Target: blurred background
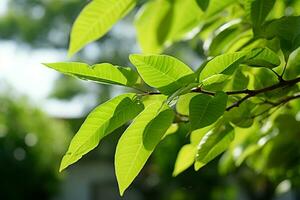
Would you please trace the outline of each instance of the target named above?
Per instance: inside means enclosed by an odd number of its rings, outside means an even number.
[[[218,160],[212,162],[198,172],[190,169],[175,178],[171,176],[177,153],[181,146],[190,140],[186,135],[186,129],[183,125],[176,133],[167,137],[158,147],[137,179],[125,194],[124,198],[119,197],[113,162],[116,143],[124,127],[109,136],[94,150],[74,165],[62,173],[58,173],[60,160],[67,148],[72,136],[78,129],[89,111],[98,104],[125,91],[122,87],[104,86],[82,81],[62,75],[45,67],[40,63],[68,61],[67,50],[71,25],[82,8],[86,5],[87,1],[76,0],[0,0],[0,199],[7,200],[39,199],[48,200],[115,200],[119,199],[136,200],[146,200],[155,199],[159,200],[234,199],[256,200],[279,199],[285,200],[294,199],[300,199],[299,190],[295,182],[299,180],[275,179],[262,173],[258,173],[246,165],[233,170],[225,175],[220,175]],[[140,51],[135,39],[135,31],[132,25],[134,12],[114,27],[111,32],[99,41],[89,45],[71,60],[78,61],[83,61],[90,64],[102,62],[108,62],[121,65],[129,64],[128,54]],[[175,55],[191,66],[196,67],[200,65],[203,54],[198,41],[191,40],[179,43],[166,50],[168,54]],[[299,127],[299,123],[294,126]]]

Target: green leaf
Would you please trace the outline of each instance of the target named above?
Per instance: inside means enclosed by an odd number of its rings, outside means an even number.
[[[197,93],[187,93],[189,94],[181,95],[179,98],[176,104],[176,110],[179,114],[188,116],[189,114],[189,106],[191,99],[197,95],[199,94]]]
[[[209,18],[221,11],[222,11],[228,6],[236,2],[236,0],[221,0],[223,1],[217,0],[210,0],[209,3],[208,8],[206,10],[205,14],[206,18]]]
[[[194,163],[196,155],[197,150],[197,146],[195,146],[191,144],[187,144],[182,147],[179,152],[175,163],[175,167],[173,172],[173,176],[176,176],[184,171],[188,168]]]
[[[172,4],[170,1],[164,1],[166,0],[161,1],[155,0],[157,1],[150,1],[143,6],[138,17],[135,22],[135,26],[137,30],[137,36],[138,42],[141,48],[143,53],[159,53],[161,52],[170,29],[170,25],[169,23]]]
[[[169,136],[177,132],[179,128],[178,124],[174,123],[167,129],[167,130],[162,139],[162,140],[168,136]]]
[[[122,196],[124,192],[138,174],[145,164],[147,160],[172,123],[174,118],[174,114],[172,110],[167,106],[160,101],[156,101],[146,107],[143,112],[138,115],[124,133],[121,137],[118,143],[115,156],[115,166],[116,174],[119,186],[120,193]]]
[[[260,36],[266,38],[271,38],[276,37],[280,39],[281,48],[286,51],[287,55],[296,49],[300,46],[300,16],[289,16],[287,17],[283,17],[279,19],[274,20],[270,22],[263,27],[263,32]]]
[[[209,2],[209,0],[196,0],[196,1],[200,8],[204,11],[208,8]]]
[[[72,140],[67,152],[63,158],[61,163],[60,170],[61,171],[77,161],[84,155],[96,147],[99,143],[101,139],[115,130],[139,114],[143,110],[143,105],[139,103],[136,99],[136,94],[124,94],[114,98],[114,99],[108,101],[94,109],[89,115],[76,134]]]
[[[235,125],[241,127],[247,128],[251,126],[252,125],[254,120],[253,115],[251,112],[252,110],[255,106],[255,104],[250,101],[248,101],[243,103],[238,107],[236,107],[225,113],[224,116],[229,121]]]
[[[300,73],[300,47],[290,54],[286,69],[284,76],[284,78],[288,80],[293,79],[298,77]]]
[[[268,48],[257,48],[259,49],[254,49],[249,53],[247,55],[244,62],[242,62],[246,64],[253,67],[260,67],[273,68],[279,66],[281,62],[279,56],[274,52]]]
[[[226,106],[228,97],[225,93],[221,92],[217,92],[215,96],[211,96],[204,94],[200,94],[192,98],[190,102],[189,109],[190,118],[191,126],[192,130],[194,130],[205,127],[213,123],[223,115],[226,109]]]
[[[255,31],[260,31],[260,27],[264,22],[269,13],[272,9],[274,5],[276,0],[246,0],[245,2],[245,6],[246,14],[251,17],[250,18],[251,20]]]
[[[221,74],[230,75],[242,62],[244,58],[244,53],[240,52],[235,52],[237,53],[230,53],[217,56],[207,63],[203,70],[201,72],[199,78],[200,81],[202,81],[212,76],[217,74]]]
[[[223,152],[227,149],[234,138],[234,134],[233,129],[230,125],[221,123],[217,125],[214,129],[205,134],[203,138],[201,140],[198,146],[198,150],[196,155],[195,170],[198,170]]]
[[[195,80],[194,73],[189,67],[179,60],[173,57],[165,55],[152,55],[134,54],[130,56],[130,61],[134,64],[138,71],[141,76],[146,83],[152,87],[156,88],[164,94],[168,95],[173,93],[179,89],[187,85]]]
[[[127,86],[132,86],[139,81],[139,77],[137,73],[131,69],[126,67],[113,66],[112,64],[105,63],[101,64],[97,64],[92,66],[87,65],[89,64],[74,62],[63,62],[59,63],[48,63],[44,65],[65,74],[70,75],[86,80],[90,80],[102,83],[113,84]]]
[[[161,53],[164,47],[171,44],[175,41],[180,40],[184,37],[191,33],[192,30],[199,25],[200,20],[203,13],[199,8],[194,0],[171,0],[173,1],[165,0],[154,0],[146,3],[142,9],[140,14],[135,23],[137,31],[137,37],[143,53]]]
[[[203,86],[209,86],[217,83],[221,83],[229,79],[230,77],[229,75],[221,74],[215,74],[217,75],[213,75],[203,80],[202,83]]]
[[[84,8],[76,20],[72,28],[70,39],[69,55],[71,56],[77,52],[87,44],[102,37],[102,36],[108,32],[115,23],[126,15],[136,4],[136,0],[93,0]]]

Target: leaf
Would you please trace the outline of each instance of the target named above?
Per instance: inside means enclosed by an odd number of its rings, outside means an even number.
[[[226,109],[226,106],[228,97],[225,93],[221,92],[217,92],[215,96],[211,96],[204,94],[200,94],[192,98],[190,102],[189,109],[190,118],[191,126],[192,130],[194,130],[205,127],[213,123],[223,115]]]
[[[290,16],[286,17],[283,17],[279,19],[276,19],[266,24],[263,28],[262,34],[259,36],[270,39],[271,38],[276,37],[280,39],[281,48],[285,51],[287,55],[296,49],[300,46],[300,16]]]
[[[167,106],[160,101],[157,101],[145,107],[144,111],[137,116],[121,137],[118,143],[115,156],[115,169],[118,182],[119,186],[120,193],[122,196],[124,192],[138,174],[145,164],[147,160],[150,156],[154,149],[166,132],[172,123],[174,118],[174,114],[172,110]]]
[[[255,31],[260,31],[260,28],[261,26],[264,22],[266,18],[272,9],[274,5],[276,0],[246,0],[245,2],[245,6],[246,14],[251,17],[250,18],[251,20]]]
[[[91,66],[87,65],[89,64],[74,62],[63,62],[59,63],[48,63],[44,65],[65,74],[70,75],[86,80],[90,80],[102,83],[113,84],[127,86],[133,86],[139,81],[139,77],[137,73],[131,69],[126,67],[121,67],[117,66],[107,63],[98,64]]]
[[[171,125],[166,132],[163,137],[162,140],[166,138],[166,137],[171,135],[177,132],[179,128],[178,124],[174,123],[172,124]]]
[[[196,1],[200,8],[204,11],[208,8],[209,2],[209,0],[196,0]]]
[[[237,53],[230,53],[217,56],[207,63],[203,70],[201,72],[199,78],[200,81],[202,81],[214,75],[219,74],[223,74],[228,75],[232,73],[242,62],[244,58],[244,53],[240,52],[235,52]]]
[[[192,34],[191,33],[199,24],[203,13],[197,5],[195,0],[171,0],[173,1],[165,0],[154,0],[146,3],[143,7],[135,22],[135,24],[137,31],[137,37],[143,53],[161,53],[164,47],[173,43],[174,41],[181,40],[182,38]]]
[[[273,68],[279,66],[281,62],[280,59],[277,54],[268,48],[267,47],[265,48],[260,48],[254,49],[249,53],[247,55],[243,63],[253,67],[260,67]]]
[[[211,17],[221,11],[222,11],[228,6],[236,2],[236,0],[221,0],[223,1],[217,0],[210,0],[209,3],[207,10],[206,8],[205,16],[207,19]]]
[[[288,80],[292,79],[297,78],[300,73],[300,48],[298,48],[290,54],[285,73],[284,74],[284,78]]]
[[[173,172],[173,176],[176,176],[184,171],[188,168],[194,163],[197,150],[197,146],[195,146],[191,144],[187,144],[182,147],[179,152],[175,163],[175,167]]]
[[[135,21],[135,25],[137,32],[137,39],[139,44],[141,48],[143,53],[159,53],[161,52],[170,29],[170,25],[168,21],[170,18],[172,3],[169,1],[164,1],[166,0],[161,1],[155,0],[157,1],[150,1],[143,6],[138,16]]]
[[[229,75],[221,74],[215,74],[217,75],[213,75],[203,80],[202,83],[203,86],[209,86],[213,84],[220,83],[221,83],[229,79],[230,77]]]
[[[102,37],[103,35],[107,33],[116,22],[122,18],[132,9],[133,9],[136,3],[136,0],[93,0],[85,7],[79,15],[74,24],[72,28],[70,39],[69,55],[71,56],[77,52],[83,47],[87,44]]]
[[[61,171],[77,161],[84,155],[96,147],[102,138],[109,134],[136,116],[142,111],[143,105],[136,101],[135,98],[136,94],[124,94],[114,98],[97,107],[91,112],[74,137],[71,142],[69,148],[67,152],[63,158],[61,163],[60,170]]]
[[[251,112],[254,108],[255,106],[255,104],[250,101],[248,101],[238,106],[240,107],[236,107],[225,113],[224,116],[226,118],[232,123],[237,126],[246,128],[250,127],[253,123],[254,120],[253,115]]]
[[[191,99],[197,95],[199,94],[197,93],[187,93],[189,94],[181,95],[179,98],[176,104],[176,110],[179,114],[188,116],[189,114],[189,106]]]
[[[173,57],[165,55],[152,55],[134,54],[130,56],[130,61],[134,64],[138,71],[141,76],[146,83],[152,87],[156,88],[164,94],[168,95],[173,93],[179,89],[187,85],[195,80],[194,73],[189,67],[179,60]]]
[[[198,150],[196,155],[195,170],[198,170],[223,152],[229,147],[229,145],[234,138],[234,134],[233,129],[230,125],[220,123],[222,124],[217,125],[214,129],[205,134],[203,138],[201,140],[198,146]]]

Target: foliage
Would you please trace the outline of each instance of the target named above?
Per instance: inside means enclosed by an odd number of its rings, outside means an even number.
[[[220,162],[220,172],[227,173],[244,163],[255,170],[268,176],[278,183],[286,178],[291,178],[299,174],[300,149],[290,144],[297,139],[297,131],[300,125],[296,119],[299,106],[296,100],[300,97],[298,84],[300,80],[298,67],[300,40],[300,18],[299,1],[269,0],[209,0],[205,1],[187,0],[154,0],[145,2],[136,17],[137,38],[143,54],[133,54],[128,57],[137,70],[119,67],[105,63],[90,66],[82,63],[52,63],[46,65],[66,74],[70,74],[77,77],[102,83],[119,85],[131,88],[136,92],[119,96],[101,105],[91,112],[74,138],[62,162],[61,169],[68,167],[98,145],[101,139],[115,129],[133,119],[131,124],[120,138],[115,155],[115,167],[121,195],[132,182],[144,165],[156,146],[174,122],[179,126],[189,126],[187,132],[190,136],[190,144],[184,145],[179,153],[173,174],[177,175],[192,165],[198,170],[225,151]],[[88,43],[102,37],[120,19],[132,10],[137,1],[110,0],[110,5],[101,0],[92,0],[81,12],[72,29],[69,53],[74,54]],[[169,46],[180,40],[197,40],[203,43],[203,49],[206,56],[204,61],[195,71],[177,58],[167,55],[159,55]],[[285,121],[293,122],[290,128],[285,125]],[[294,13],[287,13],[286,9],[292,9]],[[279,151],[285,149],[284,153]]]
[[[6,93],[5,96],[1,94],[0,99],[1,104],[0,111],[0,165],[2,181],[0,183],[1,190],[0,199],[51,199],[57,192],[60,179],[61,178],[57,172],[57,166],[65,148],[65,146],[70,137],[69,136],[70,131],[64,122],[47,117],[43,112],[29,104],[26,98],[21,98],[17,96]]]

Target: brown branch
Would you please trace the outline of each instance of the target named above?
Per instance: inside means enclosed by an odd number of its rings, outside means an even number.
[[[298,78],[290,80],[286,80],[288,81],[282,79],[280,82],[271,86],[260,89],[254,90],[244,90],[244,93],[248,95],[245,96],[241,99],[234,103],[228,107],[226,109],[227,112],[235,107],[237,107],[242,103],[248,99],[255,96],[259,95],[259,94],[275,90],[277,89],[286,87],[295,85],[296,83],[300,82],[300,77],[298,77]],[[242,94],[242,92],[242,91],[236,91],[235,95],[236,94]],[[240,92],[241,92],[241,93],[237,93]]]
[[[300,77],[290,80],[286,80],[282,79],[277,83],[273,85],[264,88],[253,90],[246,89],[242,90],[232,91],[228,91],[224,92],[228,95],[232,95],[245,94],[247,95],[235,102],[231,105],[226,108],[226,112],[234,108],[235,107],[239,107],[244,101],[248,100],[248,99],[263,93],[272,91],[281,88],[292,86],[300,82]],[[214,96],[216,92],[203,90],[202,87],[199,87],[192,89],[191,92],[195,92]],[[288,98],[283,100],[280,104],[286,103],[283,101],[287,101],[287,102],[296,98],[300,98],[297,94],[297,96],[292,96]],[[162,94],[159,92],[147,92],[143,94],[146,95],[155,95]],[[277,103],[272,103],[275,104]]]

